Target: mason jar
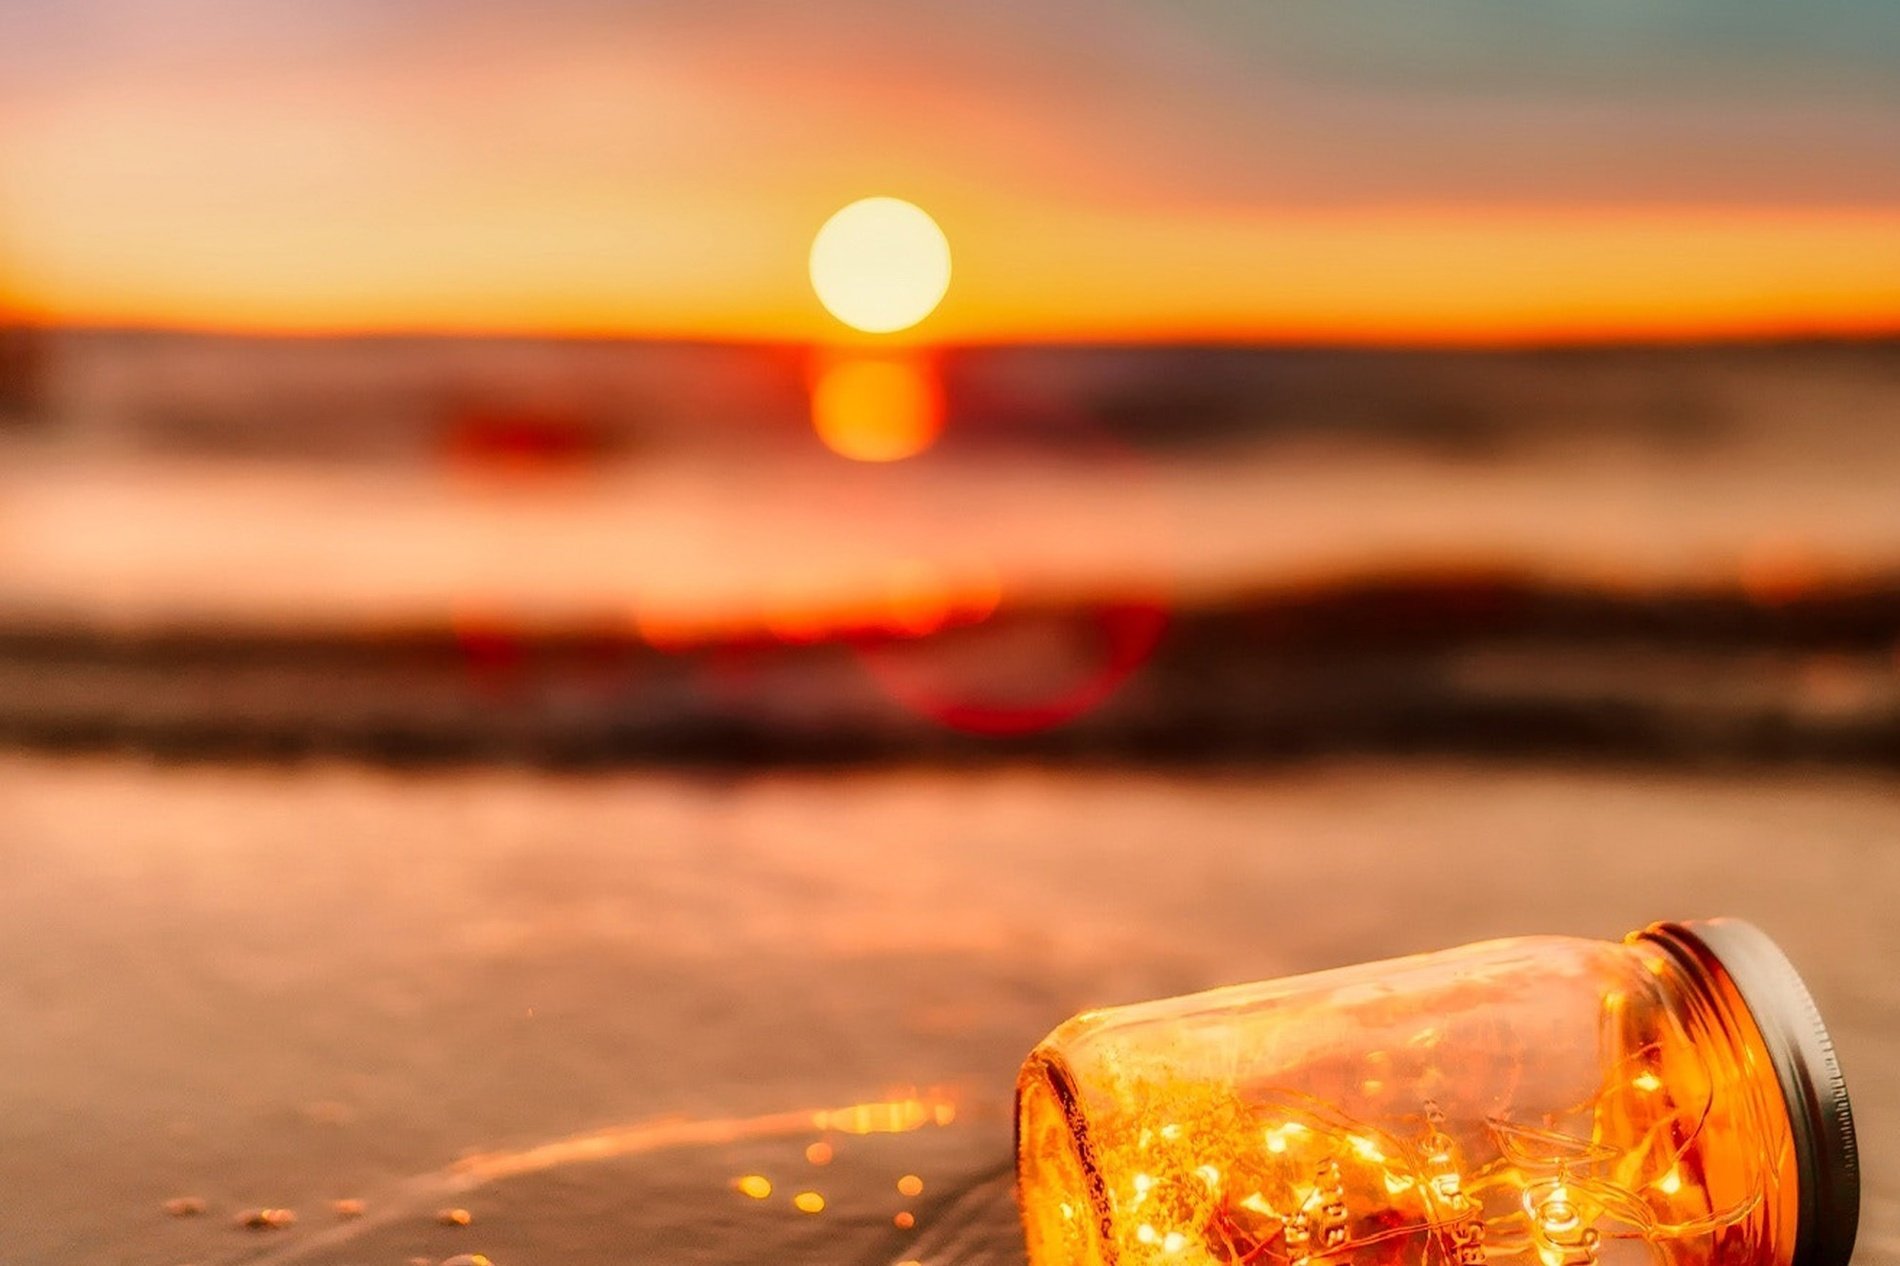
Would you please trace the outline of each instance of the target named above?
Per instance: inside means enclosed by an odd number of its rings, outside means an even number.
[[[1019,1193],[1032,1266],[1766,1266],[1847,1266],[1855,1236],[1860,1188],[1850,1108],[1834,1052],[1807,992],[1780,949],[1752,924],[1722,919],[1655,925],[1618,942],[1559,937],[1513,939],[1084,1014],[1062,1025],[1032,1052],[1019,1079],[1016,1114]]]

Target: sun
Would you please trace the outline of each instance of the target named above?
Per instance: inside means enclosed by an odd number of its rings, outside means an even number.
[[[936,222],[918,206],[893,196],[863,198],[840,209],[825,222],[814,239],[809,260],[812,285],[824,307],[841,322],[865,333],[890,333],[911,327],[927,317],[942,300],[950,282],[951,260],[948,240]]]

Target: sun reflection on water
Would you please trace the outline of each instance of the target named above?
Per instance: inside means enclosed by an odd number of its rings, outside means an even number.
[[[812,424],[819,438],[831,452],[857,462],[891,462],[913,457],[931,447],[944,427],[945,404],[941,381],[933,363],[925,354],[911,352],[828,356],[814,366],[811,383]]]

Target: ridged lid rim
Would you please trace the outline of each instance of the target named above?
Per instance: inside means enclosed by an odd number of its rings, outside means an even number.
[[[1744,920],[1719,919],[1657,923],[1636,935],[1657,944],[1694,970],[1727,979],[1744,1004],[1766,1047],[1788,1110],[1797,1164],[1798,1216],[1793,1266],[1848,1266],[1857,1235],[1860,1199],[1860,1169],[1851,1107],[1834,1046],[1810,994],[1790,960],[1768,935]]]

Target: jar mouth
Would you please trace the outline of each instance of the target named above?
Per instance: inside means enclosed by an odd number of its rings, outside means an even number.
[[[1110,1215],[1105,1184],[1094,1154],[1073,1075],[1064,1060],[1046,1045],[1031,1054],[1018,1079],[1016,1111],[1016,1149],[1019,1167],[1018,1198],[1030,1261],[1051,1266],[1114,1266],[1108,1231]]]
[[[1733,995],[1758,1033],[1782,1094],[1794,1145],[1798,1211],[1792,1266],[1848,1266],[1857,1234],[1860,1197],[1859,1163],[1851,1107],[1833,1044],[1806,987],[1790,961],[1770,937],[1748,922],[1729,918],[1657,923],[1631,937],[1653,942],[1720,996]]]

